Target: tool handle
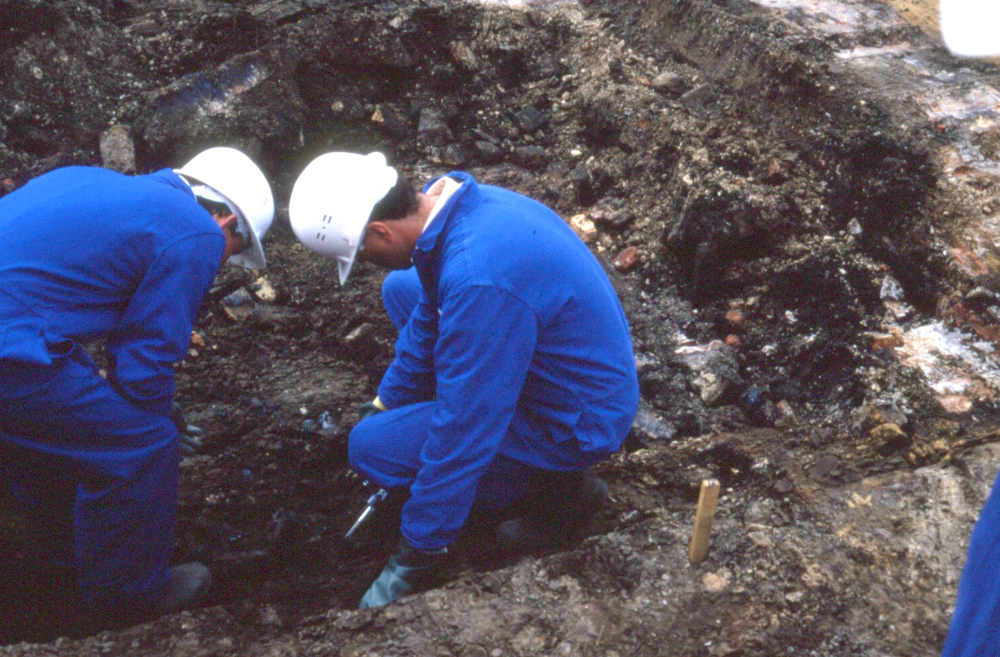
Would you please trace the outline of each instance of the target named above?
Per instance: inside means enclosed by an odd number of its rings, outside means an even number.
[[[375,507],[379,503],[383,501],[387,498],[388,494],[387,490],[383,488],[379,488],[373,495],[368,498],[367,503],[368,507]]]

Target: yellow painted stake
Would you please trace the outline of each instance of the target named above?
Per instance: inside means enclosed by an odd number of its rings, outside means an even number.
[[[707,555],[712,527],[720,488],[720,484],[716,479],[702,480],[693,532],[689,552],[689,559],[692,565],[698,565]]]

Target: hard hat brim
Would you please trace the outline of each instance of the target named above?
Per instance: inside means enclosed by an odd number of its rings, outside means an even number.
[[[266,269],[266,260],[262,245],[256,231],[240,212],[240,216],[245,222],[249,229],[251,244],[242,252],[231,255],[228,261],[234,264],[248,269],[261,270]]]
[[[249,234],[251,243],[242,252],[231,255],[228,261],[234,264],[245,268],[259,270],[266,268],[266,261],[262,245],[256,230],[236,203],[218,190],[198,180],[198,186],[192,185],[192,189],[196,197],[203,197],[215,202],[223,202],[229,207],[230,211],[237,215]]]
[[[339,260],[337,262],[340,286],[344,286],[348,277],[351,272],[358,253],[358,249],[355,249],[350,258],[346,263]]]

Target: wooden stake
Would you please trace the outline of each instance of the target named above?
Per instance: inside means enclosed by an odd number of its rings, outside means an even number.
[[[692,565],[697,565],[707,556],[710,538],[720,487],[719,481],[712,479],[702,481],[700,491],[693,533],[689,551],[689,559]]]

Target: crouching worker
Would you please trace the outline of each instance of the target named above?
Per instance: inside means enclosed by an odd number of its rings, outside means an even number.
[[[198,308],[224,260],[257,269],[266,265],[260,242],[273,220],[273,197],[264,175],[244,153],[223,147],[203,151],[181,169],[131,177],[100,168],[70,167],[49,172],[0,200],[0,426],[0,471],[24,506],[41,548],[51,550],[53,561],[76,569],[80,596],[93,624],[114,625],[172,612],[193,604],[210,586],[210,571],[198,563],[167,567],[174,540],[180,453],[179,428],[188,429],[173,403],[173,364],[186,354]],[[102,339],[110,361],[105,379],[79,343]]]
[[[354,469],[383,488],[409,488],[410,497],[402,508],[401,545],[362,600],[361,608],[382,606],[418,588],[441,563],[474,505],[478,510],[500,509],[527,495],[534,496],[536,512],[498,526],[500,547],[517,553],[554,546],[583,524],[607,497],[607,486],[585,470],[621,448],[638,407],[638,384],[628,324],[610,281],[594,256],[562,219],[538,202],[504,189],[478,184],[469,174],[455,172],[433,180],[419,193],[378,154],[329,153],[314,160],[297,180],[289,204],[293,230],[307,247],[337,261],[342,285],[357,258],[394,271],[383,285],[384,302],[400,332],[394,360],[381,381],[375,406],[385,409],[362,420],[349,435],[349,458]]]

